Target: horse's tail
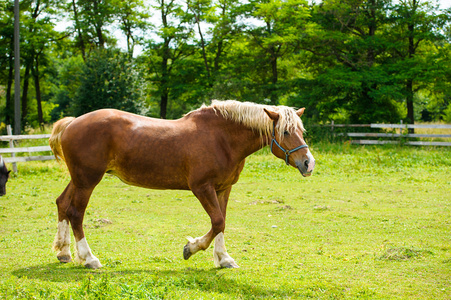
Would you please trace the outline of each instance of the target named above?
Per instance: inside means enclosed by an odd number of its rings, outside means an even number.
[[[66,117],[54,123],[53,128],[51,135],[49,139],[49,144],[57,160],[60,158],[64,161],[64,155],[61,146],[61,137],[65,130],[69,125],[75,118],[73,117]]]

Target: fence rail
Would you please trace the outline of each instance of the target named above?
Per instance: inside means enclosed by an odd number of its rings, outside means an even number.
[[[23,156],[16,156],[17,153],[24,153],[47,152],[51,152],[51,149],[49,145],[42,146],[22,147],[15,147],[14,141],[26,140],[47,139],[50,137],[50,134],[24,135],[12,135],[11,125],[7,125],[7,134],[9,135],[0,136],[0,141],[9,141],[9,148],[0,148],[0,154],[4,154],[7,153],[11,154],[11,157],[2,157],[6,163],[12,163],[13,172],[17,173],[17,162],[40,161],[51,160],[56,158],[52,155],[45,155]]]
[[[419,146],[451,146],[451,142],[445,141],[411,141],[407,139],[413,138],[444,139],[451,139],[451,124],[403,124],[401,120],[400,124],[334,124],[334,121],[330,124],[320,125],[326,127],[330,127],[332,132],[336,135],[341,136],[346,136],[350,138],[373,138],[371,139],[352,139],[349,141],[353,144],[367,145],[390,144],[399,144]],[[394,130],[399,129],[399,133],[369,132],[357,132],[335,133],[334,128],[358,128],[381,129],[389,129]],[[436,133],[438,134],[422,134],[408,133],[410,129],[441,129],[450,130],[450,134]],[[386,140],[388,139],[396,139],[394,140]]]
[[[332,132],[337,128],[353,128],[392,129],[392,130],[399,129],[399,133],[369,132],[357,132],[335,133],[337,135],[352,138],[373,138],[371,139],[353,139],[349,141],[353,144],[368,145],[395,144],[399,144],[419,146],[451,146],[451,142],[437,141],[409,141],[408,138],[451,139],[451,124],[402,124],[402,122],[399,124],[336,124],[332,123],[318,126],[330,127]],[[11,126],[7,124],[7,135],[0,136],[0,141],[5,141],[9,142],[9,148],[0,148],[0,154],[11,154],[11,157],[4,157],[5,163],[12,163],[14,172],[17,172],[17,162],[42,161],[55,159],[54,155],[15,156],[18,153],[52,152],[50,146],[14,147],[14,141],[44,139],[48,139],[51,134],[23,135],[13,135]],[[450,130],[450,134],[420,134],[408,133],[408,129],[441,129]],[[388,139],[396,139],[394,140],[386,140]]]

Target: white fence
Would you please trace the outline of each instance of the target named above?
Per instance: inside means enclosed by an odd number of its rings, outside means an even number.
[[[370,139],[352,139],[349,141],[353,144],[369,145],[373,144],[399,144],[421,146],[451,146],[451,141],[411,141],[410,138],[414,138],[418,139],[422,138],[433,139],[451,139],[451,125],[447,124],[403,124],[402,122],[399,124],[334,124],[332,121],[332,124],[324,125],[330,127],[333,132],[335,128],[361,128],[363,127],[379,129],[390,129],[395,131],[399,130],[399,133],[383,133],[377,132],[373,133],[369,132],[356,132],[338,133],[339,135],[343,135],[352,138],[372,138]],[[449,134],[445,134],[441,133],[437,134],[422,134],[408,133],[409,129],[433,129],[449,130]]]
[[[17,162],[38,161],[50,160],[55,159],[54,155],[47,155],[25,156],[16,156],[17,153],[27,153],[44,152],[48,152],[52,153],[49,145],[48,144],[48,139],[51,134],[28,135],[12,135],[11,125],[7,125],[7,134],[9,135],[0,136],[0,141],[9,141],[9,148],[0,148],[0,154],[4,154],[7,153],[11,154],[11,157],[2,157],[6,163],[12,163],[14,173],[17,172]],[[41,146],[27,147],[14,147],[14,141],[27,140],[31,140],[33,139],[46,139],[46,145]]]
[[[353,139],[349,141],[353,144],[369,145],[374,144],[397,144],[401,143],[406,145],[427,146],[451,146],[451,142],[445,141],[409,141],[408,138],[451,139],[451,125],[445,124],[402,124],[402,122],[399,124],[336,124],[332,123],[324,126],[331,127],[332,132],[336,128],[360,128],[365,127],[378,129],[383,128],[395,130],[399,130],[399,133],[383,133],[357,132],[337,133],[351,138],[372,138],[370,139]],[[11,125],[7,125],[7,135],[0,136],[0,141],[9,141],[9,148],[0,148],[0,154],[11,154],[11,157],[4,157],[5,163],[12,163],[14,172],[17,172],[17,162],[42,161],[55,159],[50,147],[47,143],[51,134],[25,135],[12,135]],[[45,145],[29,147],[14,147],[14,141],[29,140],[34,139],[45,139]],[[441,129],[450,130],[450,134],[412,134],[407,131],[412,128],[415,129]],[[49,155],[21,156],[16,156],[16,153],[34,153],[37,152],[49,152]]]

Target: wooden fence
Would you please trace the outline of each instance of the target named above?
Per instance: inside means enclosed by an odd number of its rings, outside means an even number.
[[[37,161],[41,161],[55,159],[54,155],[47,155],[25,156],[16,156],[16,153],[24,153],[47,152],[52,152],[47,140],[45,146],[23,147],[15,147],[14,141],[28,140],[37,139],[44,139],[48,140],[51,134],[25,135],[12,135],[11,125],[7,125],[7,134],[9,135],[0,136],[0,141],[9,141],[9,148],[0,148],[0,154],[4,154],[7,153],[11,154],[11,157],[2,157],[6,163],[12,163],[14,173],[17,172],[17,167],[16,163],[18,162]]]
[[[451,140],[451,124],[403,124],[401,121],[400,124],[336,124],[332,123],[324,126],[331,127],[331,131],[334,132],[335,128],[359,128],[386,129],[396,131],[391,133],[375,132],[353,132],[337,133],[337,134],[351,138],[350,142],[353,144],[369,145],[373,144],[399,144],[421,146],[451,146],[451,141],[427,141],[417,140],[413,141],[408,139],[446,139]],[[409,129],[436,129],[449,130],[449,134],[421,134],[409,133]],[[353,139],[355,138],[372,138],[370,139]],[[399,130],[399,134],[395,132]]]
[[[358,128],[383,129],[398,131],[400,133],[390,132],[392,133],[382,132],[347,132],[336,133],[337,135],[349,137],[352,144],[370,145],[373,144],[397,144],[401,143],[405,145],[430,146],[451,146],[451,141],[423,141],[419,140],[413,141],[408,139],[414,138],[419,139],[425,138],[432,139],[446,139],[451,140],[451,125],[445,124],[403,124],[402,122],[399,124],[336,124],[333,123],[320,126],[330,127],[332,132],[337,128]],[[11,125],[7,125],[7,135],[0,136],[0,141],[5,141],[9,142],[9,148],[0,148],[0,154],[11,154],[11,157],[4,157],[5,163],[12,163],[13,171],[17,173],[17,162],[42,161],[55,159],[50,147],[47,143],[50,134],[27,135],[12,135]],[[14,141],[29,140],[36,139],[46,139],[46,145],[29,147],[14,147]],[[449,130],[450,134],[418,134],[408,133],[408,129],[442,129]],[[49,155],[21,156],[16,156],[16,153],[35,153],[38,152],[49,152]],[[355,138],[367,138],[365,139],[353,139]]]

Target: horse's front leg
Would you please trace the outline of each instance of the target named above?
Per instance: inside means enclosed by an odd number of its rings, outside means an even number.
[[[233,268],[237,268],[239,267],[226,251],[224,237],[225,222],[228,199],[231,189],[231,187],[225,190],[216,192],[212,187],[205,187],[202,189],[192,191],[200,201],[206,211],[210,216],[212,227],[208,233],[201,237],[195,238],[188,237],[189,242],[184,246],[184,258],[187,259],[200,250],[204,250],[208,248],[214,238],[215,238],[214,256],[214,262],[217,267]]]
[[[239,268],[239,267],[234,260],[227,252],[226,250],[224,236],[223,232],[222,232],[217,235],[215,239],[214,254],[214,262],[216,267],[229,268]]]
[[[198,187],[192,188],[192,191],[199,200],[203,207],[210,217],[212,226],[208,233],[201,237],[195,238],[188,237],[188,243],[185,245],[183,253],[185,260],[190,258],[194,254],[200,250],[204,250],[208,248],[212,241],[218,234],[224,230],[225,226],[225,219],[221,210],[216,193],[215,188],[211,185],[203,185]]]
[[[233,258],[228,254],[225,245],[224,232],[220,232],[215,238],[214,253],[213,251],[215,267],[232,268],[240,268],[235,262]],[[226,219],[226,211],[229,197],[231,190],[231,186],[227,189],[222,191],[217,192],[217,195],[221,210],[223,214],[224,219]]]

